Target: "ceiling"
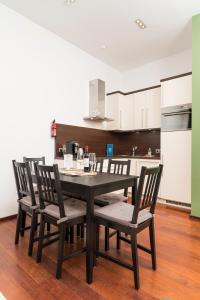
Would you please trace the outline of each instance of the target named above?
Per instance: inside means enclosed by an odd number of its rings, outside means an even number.
[[[37,23],[67,40],[93,56],[121,71],[125,71],[138,66],[182,51],[191,48],[191,17],[196,14],[200,13],[200,1],[196,0],[91,0],[78,0],[73,4],[69,6],[64,3],[65,0],[0,0],[0,2],[4,4]],[[143,31],[133,22],[138,18],[142,19],[147,26]],[[106,48],[102,48],[105,44]]]

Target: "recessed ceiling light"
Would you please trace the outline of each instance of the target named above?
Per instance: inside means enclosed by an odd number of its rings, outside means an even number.
[[[106,45],[101,45],[100,48],[104,50],[105,49],[107,48]]]
[[[135,22],[137,24],[140,29],[145,29],[147,27],[141,19],[136,19]]]
[[[75,3],[76,0],[66,0],[63,2],[67,5],[70,5]]]

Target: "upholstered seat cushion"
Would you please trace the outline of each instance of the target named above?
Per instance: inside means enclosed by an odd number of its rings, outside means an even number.
[[[19,200],[18,202],[19,202],[29,207],[31,207],[35,209],[39,207],[39,196],[37,195],[35,195],[36,205],[34,206],[32,206],[32,203],[31,196],[26,196]]]
[[[64,208],[66,217],[62,218],[60,218],[60,216],[59,207],[55,205],[48,205],[44,210],[40,211],[58,219],[57,223],[59,224],[59,223],[67,221],[78,217],[82,217],[86,216],[86,202],[82,201],[78,199],[72,198],[70,198],[64,201]]]
[[[97,196],[94,198],[95,204],[105,206],[103,205],[107,205],[114,204],[120,202],[127,202],[128,198],[129,197],[127,197],[122,194],[112,193],[105,193],[107,194],[102,194]]]
[[[108,220],[114,221],[122,225],[133,227],[134,227],[153,217],[153,216],[149,211],[145,209],[140,211],[138,215],[138,220],[137,225],[131,223],[134,209],[133,205],[122,202],[121,202],[113,204],[102,207],[95,210],[95,215]]]

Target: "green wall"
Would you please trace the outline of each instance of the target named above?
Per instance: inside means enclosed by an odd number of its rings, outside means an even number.
[[[193,93],[192,98],[193,104],[192,127],[192,209],[191,214],[194,216],[200,217],[200,14],[197,15],[192,18],[192,86],[193,84],[192,91]]]

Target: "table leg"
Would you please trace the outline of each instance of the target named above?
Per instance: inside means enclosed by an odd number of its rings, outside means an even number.
[[[137,194],[137,186],[138,178],[135,178],[134,181],[134,186],[132,186],[132,205],[135,205],[135,202]]]
[[[94,248],[94,226],[93,222],[94,210],[94,198],[93,193],[89,192],[87,198],[87,212],[86,221],[87,225],[86,236],[86,279],[88,284],[92,283],[93,279],[93,272]]]

